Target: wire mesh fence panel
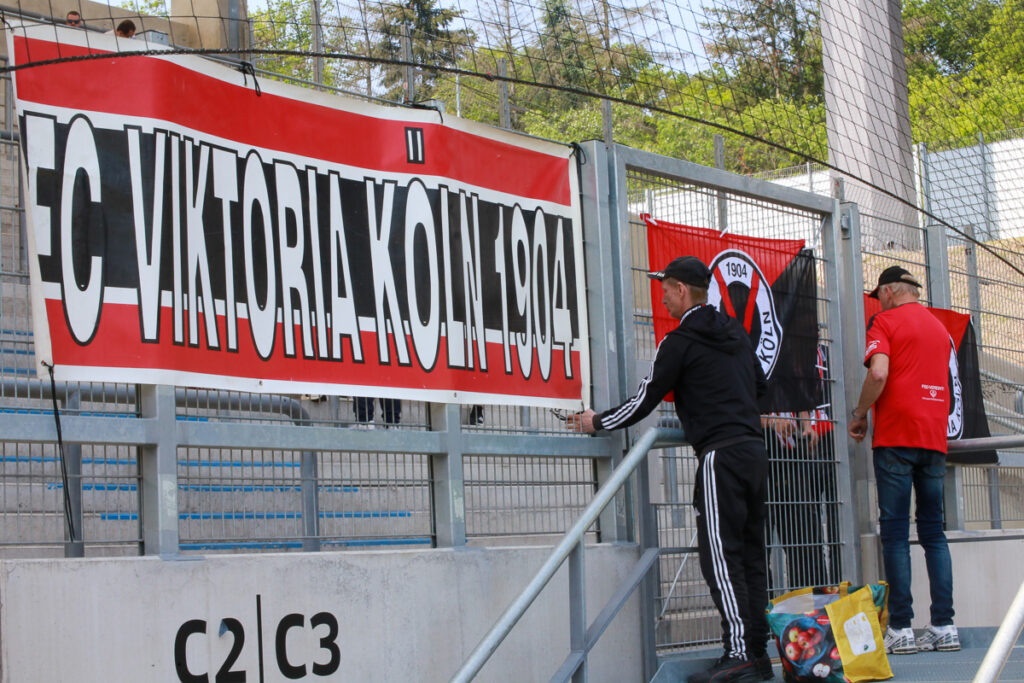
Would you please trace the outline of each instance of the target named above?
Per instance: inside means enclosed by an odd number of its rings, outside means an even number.
[[[262,451],[242,449],[218,449],[180,448],[178,461],[179,531],[181,548],[186,551],[198,551],[276,548],[295,548],[304,536],[301,488],[301,453],[293,451]]]
[[[326,452],[318,454],[320,537],[325,548],[341,548],[411,546],[431,547],[434,531],[432,526],[429,457],[423,455],[391,453],[372,454],[349,452]]]
[[[137,448],[128,446],[96,446],[82,445],[81,450],[81,490],[83,525],[82,538],[86,545],[86,555],[139,555],[142,540],[141,535],[140,499],[139,491],[140,473]]]
[[[255,451],[239,449],[185,449],[179,463],[179,497],[181,546],[184,551],[242,552],[303,548],[303,540],[307,538],[302,473],[302,453],[291,451]],[[316,482],[318,538],[323,548],[353,548],[373,546],[430,546],[432,539],[429,475],[426,455],[385,453],[322,452],[306,456],[315,458],[318,475]]]
[[[139,522],[138,465],[133,448],[101,445],[81,446],[65,445],[65,455],[80,464],[80,470],[70,472],[66,490],[61,470],[60,453],[55,444],[28,444],[2,443],[2,507],[3,523],[0,527],[0,553],[5,557],[63,557],[69,534],[65,495],[73,489],[80,515],[74,516],[75,539],[82,542],[85,556],[138,555],[141,539]]]
[[[665,265],[649,262],[647,224],[638,214],[647,213],[660,220],[717,230],[720,237],[728,233],[767,239],[802,240],[815,262],[815,276],[810,285],[812,325],[811,354],[803,371],[817,386],[816,400],[797,410],[798,406],[778,407],[779,412],[763,417],[770,463],[766,515],[766,538],[771,591],[776,594],[802,586],[831,584],[841,579],[840,549],[844,541],[839,523],[838,463],[833,445],[833,426],[829,398],[836,385],[827,368],[834,331],[830,328],[824,292],[828,263],[821,247],[825,216],[679,181],[640,169],[626,169],[630,204],[629,242],[633,291],[633,322],[636,352],[641,361],[653,360],[656,348],[651,312],[661,303],[646,274]],[[665,450],[651,480],[660,480],[660,489],[652,493],[658,518],[660,542],[665,551],[660,561],[660,589],[657,607],[657,646],[664,650],[704,646],[719,640],[719,617],[700,573],[696,550],[696,525],[690,497],[699,463],[691,448]],[[658,413],[664,418],[676,417],[671,405],[663,402]],[[754,302],[743,299],[738,305],[752,307]],[[805,181],[812,187],[814,168],[811,173]],[[817,362],[812,350],[817,345]]]
[[[63,556],[63,546],[67,532],[61,476],[56,445],[3,443],[3,523],[0,527],[4,557],[18,557],[28,552],[27,547],[42,555]]]
[[[1017,529],[1024,528],[1024,468],[1003,466],[997,467],[963,466],[962,470],[964,502],[964,516],[965,528],[972,530],[999,529]]]
[[[467,456],[463,458],[466,502],[466,531],[471,544],[506,545],[549,542],[569,529],[592,499],[597,487],[594,461],[584,458],[564,458]],[[596,523],[587,532],[588,541],[596,541],[598,530]]]

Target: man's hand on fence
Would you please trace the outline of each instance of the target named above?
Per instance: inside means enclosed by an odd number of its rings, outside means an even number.
[[[594,422],[595,411],[589,409],[579,413],[575,413],[571,414],[566,417],[566,427],[571,431],[586,433],[595,433]]]

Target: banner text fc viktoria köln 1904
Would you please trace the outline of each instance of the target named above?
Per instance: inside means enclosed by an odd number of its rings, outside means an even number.
[[[14,72],[26,177],[37,360],[52,362],[60,379],[174,384],[240,390],[385,396],[448,402],[515,404],[576,408],[589,391],[581,232],[575,165],[570,150],[428,111],[377,107],[260,79],[261,94],[242,73],[190,56],[123,54],[124,49],[152,49],[146,42],[118,40],[119,56],[34,66]],[[116,39],[69,29],[26,25],[8,31],[9,53],[17,64],[114,51]]]

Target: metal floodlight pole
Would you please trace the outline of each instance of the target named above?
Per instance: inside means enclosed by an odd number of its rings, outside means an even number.
[[[410,30],[408,24],[403,24],[402,28],[401,43],[402,57],[406,64],[403,68],[405,83],[405,101],[407,105],[415,102],[415,98],[414,69],[412,65],[413,55]]]
[[[319,86],[323,86],[323,67],[324,63],[321,55],[323,51],[321,13],[319,3],[320,0],[311,0],[312,6],[313,24],[313,38],[314,64],[314,82]]]

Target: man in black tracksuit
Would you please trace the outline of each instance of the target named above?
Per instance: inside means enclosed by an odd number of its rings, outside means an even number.
[[[768,630],[765,611],[768,601],[764,538],[768,461],[762,438],[758,400],[765,392],[765,377],[746,332],[737,321],[706,303],[711,273],[696,257],[686,256],[673,260],[665,269],[648,275],[662,282],[663,302],[671,315],[681,319],[678,327],[661,340],[650,371],[634,396],[619,406],[598,414],[588,410],[572,417],[569,425],[586,432],[624,428],[636,423],[653,411],[668,392],[674,391],[676,411],[688,439],[699,458],[693,498],[696,509],[701,569],[722,619],[724,656],[710,669],[690,677],[689,682],[771,680],[771,662],[766,653]]]

